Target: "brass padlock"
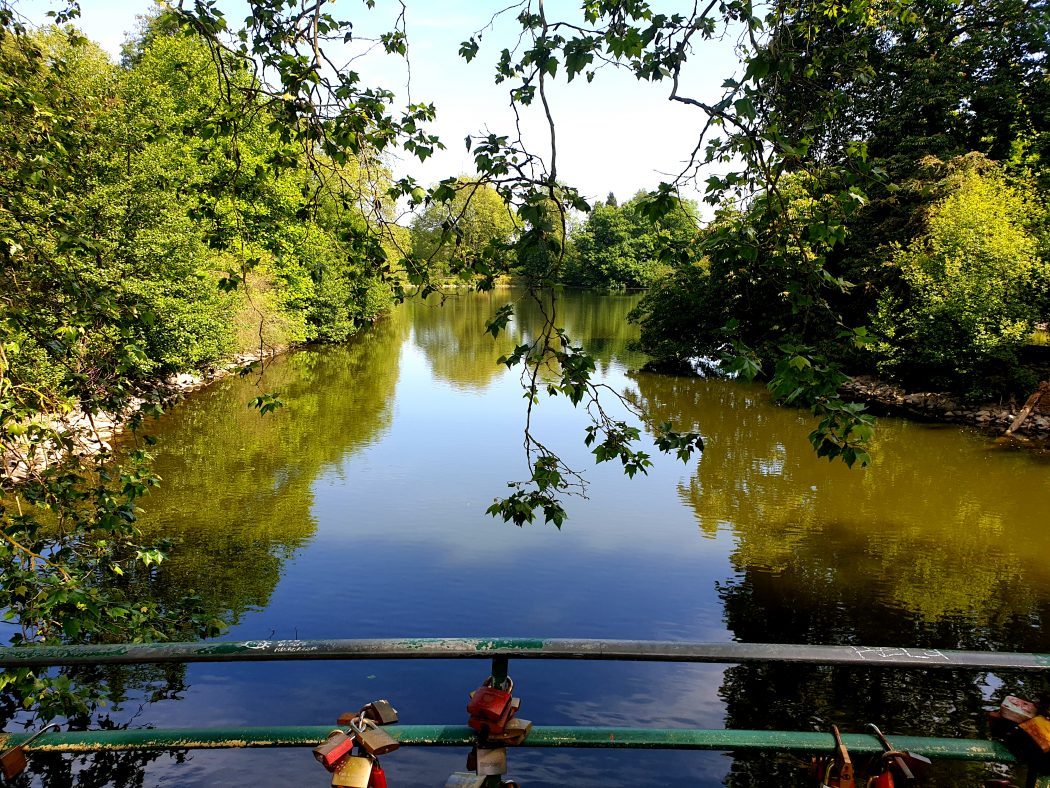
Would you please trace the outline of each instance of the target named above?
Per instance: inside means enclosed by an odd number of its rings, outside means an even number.
[[[375,756],[383,755],[400,748],[400,743],[373,721],[364,717],[359,717],[350,722],[350,729],[361,747],[368,755]]]
[[[505,747],[487,748],[478,747],[477,752],[477,765],[476,770],[478,775],[483,776],[501,776],[507,773],[507,752]]]
[[[835,742],[835,748],[833,756],[834,764],[834,770],[838,776],[830,776],[826,781],[827,785],[837,788],[856,788],[856,784],[853,765],[847,749],[844,744],[838,726],[831,726]]]
[[[1020,724],[1020,730],[1026,735],[1035,751],[1042,754],[1050,753],[1050,720],[1040,715],[1036,715],[1030,719],[1025,721]]]
[[[372,702],[363,707],[361,711],[362,715],[382,726],[393,724],[398,722],[398,715],[397,711],[387,699],[380,699]]]
[[[483,788],[486,778],[471,772],[454,772],[447,780],[445,784],[445,788]]]
[[[498,734],[494,734],[490,733],[488,737],[489,742],[497,743],[503,746],[514,746],[521,745],[525,740],[533,725],[531,721],[519,718],[513,718],[505,725],[502,733]]]
[[[344,786],[348,788],[368,788],[374,762],[370,756],[358,755],[350,755],[343,758],[338,764],[333,774],[331,786]]]
[[[27,768],[28,764],[25,754],[25,748],[34,741],[52,728],[60,728],[60,723],[52,723],[45,726],[20,744],[0,756],[0,768],[6,780],[12,780],[23,772]]]

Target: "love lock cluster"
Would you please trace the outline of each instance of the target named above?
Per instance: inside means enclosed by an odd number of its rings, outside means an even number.
[[[914,785],[924,776],[932,762],[924,756],[910,752],[896,750],[875,724],[868,724],[885,750],[880,756],[856,768],[836,725],[831,726],[836,745],[831,755],[814,757],[811,767],[811,774],[819,788],[857,788],[862,785],[868,788],[894,788],[898,786]]]
[[[477,743],[468,756],[466,767],[468,771],[453,773],[445,783],[446,788],[480,788],[488,784],[488,778],[499,777],[502,788],[518,788],[518,783],[510,778],[502,779],[507,772],[507,746],[522,745],[532,727],[532,722],[516,717],[521,704],[520,699],[513,696],[513,681],[508,677],[498,685],[491,675],[483,684],[470,694],[467,709],[469,716],[468,725],[477,732]]]
[[[365,705],[357,714],[349,713],[341,715],[336,722],[341,728],[331,731],[325,742],[313,749],[314,756],[332,775],[331,785],[353,788],[387,788],[386,776],[378,758],[397,749],[400,745],[382,726],[398,722],[397,712],[387,700],[377,700]]]

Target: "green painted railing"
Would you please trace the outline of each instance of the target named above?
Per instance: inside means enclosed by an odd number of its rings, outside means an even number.
[[[913,648],[651,641],[489,638],[420,638],[414,639],[280,640],[48,647],[0,648],[0,668],[49,667],[63,665],[298,660],[401,659],[492,659],[492,675],[498,679],[506,675],[509,659],[570,659],[725,663],[799,663],[880,668],[937,669],[1040,672],[1050,670],[1050,655]],[[831,752],[834,742],[830,733],[772,731],[533,726],[523,747],[673,749],[743,751]],[[47,733],[32,743],[26,750],[82,753],[101,750],[157,750],[313,746],[324,740],[332,725],[155,730],[135,730]],[[891,735],[895,746],[933,758],[978,762],[1016,763],[1015,757],[1001,744],[991,741]],[[386,729],[404,745],[469,746],[476,742],[476,733],[467,726],[430,725],[394,725]],[[863,734],[842,735],[850,752],[866,756],[884,751],[876,737]],[[28,740],[28,733],[0,733],[0,751]],[[1032,774],[1027,785],[1050,788],[1050,778]]]
[[[555,726],[533,726],[524,746],[547,748],[600,748],[753,751],[777,750],[801,753],[830,752],[835,742],[830,733],[769,731]],[[95,731],[46,734],[27,748],[33,751],[78,752],[101,750],[151,750],[258,748],[314,746],[323,741],[334,726],[283,726],[154,730]],[[892,736],[895,747],[931,757],[976,762],[1015,763],[1014,756],[999,743],[980,740],[903,736]],[[432,746],[470,746],[476,742],[476,731],[466,726],[426,725],[392,725],[384,729],[402,744]],[[880,754],[884,749],[873,735],[843,733],[843,739],[850,752],[860,755]],[[15,746],[28,739],[30,734],[0,734],[0,746]]]

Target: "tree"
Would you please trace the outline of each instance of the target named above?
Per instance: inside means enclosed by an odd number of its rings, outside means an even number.
[[[498,268],[504,264],[517,227],[514,211],[490,184],[461,176],[446,185],[455,194],[450,202],[431,200],[412,222],[412,251],[415,258],[428,263],[431,278],[474,272],[481,261],[492,260],[491,267]]]
[[[683,202],[677,210],[659,217],[654,221],[647,218],[642,211],[645,195],[640,194],[622,206],[617,206],[614,196],[611,203],[595,205],[585,222],[571,237],[571,250],[563,275],[565,283],[588,287],[604,287],[613,289],[650,287],[660,281],[670,270],[666,262],[675,252],[689,246],[696,234],[698,220],[694,206]]]
[[[1008,184],[1003,169],[977,153],[945,163],[928,159],[927,168],[942,176],[933,188],[941,195],[927,211],[924,230],[906,245],[893,248],[889,262],[901,278],[898,286],[883,292],[872,322],[881,338],[871,347],[879,359],[879,369],[908,384],[960,390],[975,398],[1012,390],[1021,394],[1036,381],[1023,377],[1018,358],[1019,350],[1028,342],[1050,287],[1050,261],[1039,256],[1038,240],[1033,230],[1044,220],[1043,211],[1031,191],[1022,191]]]

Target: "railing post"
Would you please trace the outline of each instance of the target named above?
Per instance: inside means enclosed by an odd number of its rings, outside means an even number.
[[[491,663],[491,672],[494,686],[499,686],[507,679],[509,666],[509,657],[505,656],[493,656]]]

